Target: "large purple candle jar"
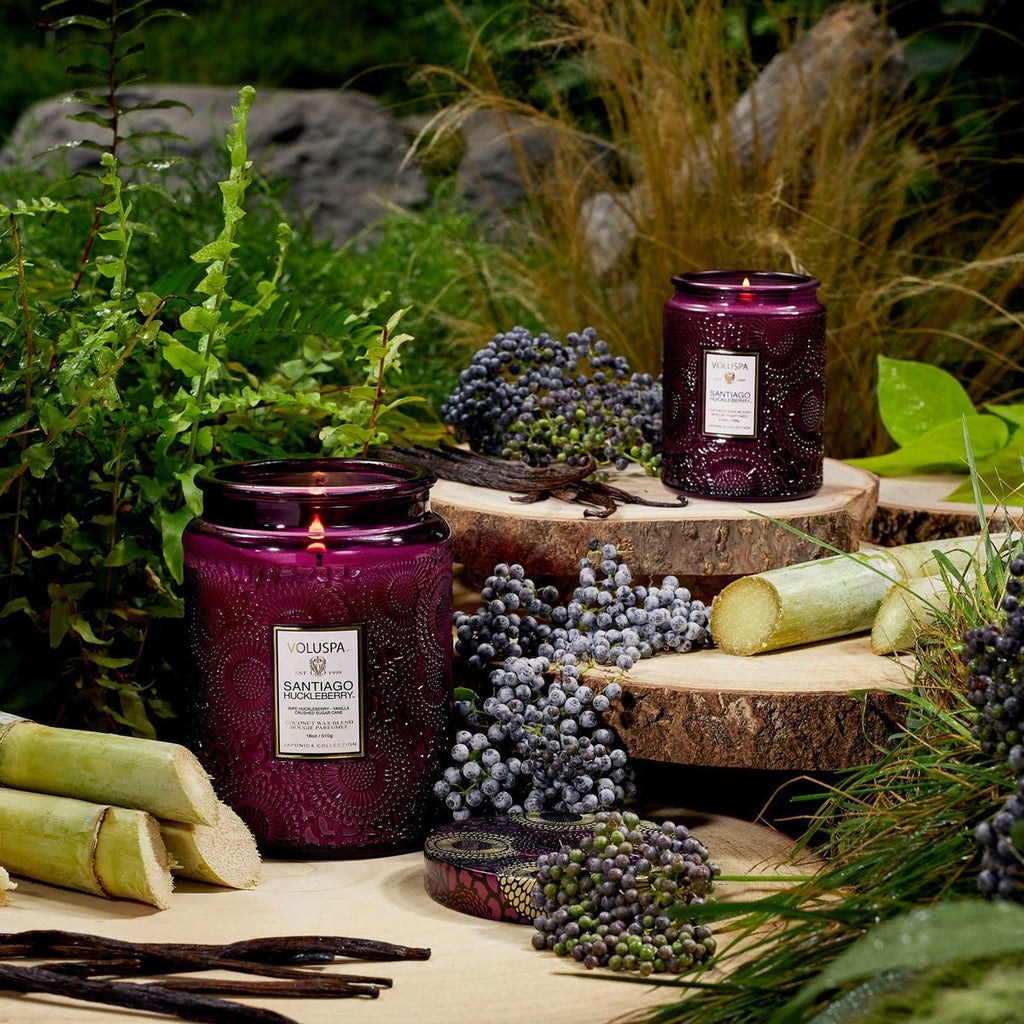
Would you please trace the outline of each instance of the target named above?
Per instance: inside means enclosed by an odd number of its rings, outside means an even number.
[[[362,856],[414,848],[422,841],[446,739],[451,700],[452,559],[449,526],[429,509],[430,472],[389,462],[337,459],[297,459],[228,465],[198,476],[205,509],[184,533],[188,641],[195,675],[191,727],[192,742],[223,800],[241,814],[266,852],[316,857]]]
[[[676,291],[664,307],[663,483],[693,496],[723,499],[782,500],[809,496],[821,487],[823,476],[823,432],[826,313],[816,296],[817,281],[809,276],[784,273],[731,271],[705,271],[673,277]]]

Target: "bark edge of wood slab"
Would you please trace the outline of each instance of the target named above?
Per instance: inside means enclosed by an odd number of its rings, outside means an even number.
[[[708,767],[800,771],[833,771],[878,760],[880,748],[905,720],[904,694],[911,688],[912,658],[896,659],[872,654],[868,635],[861,635],[746,657],[725,654],[715,649],[679,654],[663,654],[640,662],[619,679],[624,691],[622,699],[613,703],[606,716],[621,738],[630,756],[655,761]]]
[[[969,535],[979,532],[980,523],[977,509],[973,504],[964,502],[947,502],[942,499],[964,480],[963,475],[936,474],[907,477],[880,478],[877,507],[869,525],[866,540],[885,546]],[[1024,529],[1024,507],[1018,505],[1006,507],[993,504],[986,506],[987,526],[994,532],[1006,532]]]
[[[455,562],[463,564],[468,584],[480,584],[499,562],[521,563],[532,580],[571,589],[576,584],[579,560],[591,538],[616,544],[638,580],[674,574],[706,603],[727,583],[738,577],[832,553],[827,549],[790,531],[789,526],[842,551],[857,550],[875,513],[879,481],[874,475],[835,460],[825,459],[823,488],[816,495],[790,502],[731,502],[691,497],[687,505],[669,508],[627,504],[603,520],[585,519],[579,507],[551,500],[524,505],[511,501],[509,493],[439,479],[432,489],[432,506],[452,527]],[[609,483],[647,498],[671,502],[675,493],[638,469],[609,473]]]

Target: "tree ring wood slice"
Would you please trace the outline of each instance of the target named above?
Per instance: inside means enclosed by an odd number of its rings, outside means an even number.
[[[912,688],[913,657],[899,659],[872,654],[868,636],[860,635],[745,657],[729,655],[713,648],[684,654],[664,654],[638,662],[628,673],[616,676],[624,691],[622,699],[614,702],[604,715],[620,736],[630,756],[655,761],[707,767],[797,771],[832,771],[879,760],[879,750],[905,719],[904,695]]]
[[[874,475],[835,460],[826,459],[823,486],[815,495],[798,500],[770,502],[731,502],[691,497],[686,505],[667,508],[625,504],[605,519],[584,516],[584,507],[551,498],[528,504],[513,502],[509,493],[440,479],[432,488],[432,507],[452,526],[455,562],[463,564],[467,582],[478,586],[500,562],[523,564],[532,580],[571,589],[577,583],[578,563],[592,537],[618,545],[638,581],[674,574],[701,599],[708,602],[725,584],[738,577],[831,554],[829,550],[790,531],[788,526],[842,551],[857,550],[876,511],[878,481]],[[675,503],[677,494],[635,466],[623,472],[610,471],[607,483],[648,499]]]
[[[871,522],[868,540],[886,546],[976,534],[981,526],[976,504],[965,502],[950,502],[942,500],[964,480],[963,475],[935,474],[905,477],[880,478],[877,507]],[[1024,509],[1019,504],[1006,506],[992,504],[985,507],[988,527],[994,531],[1020,530],[1024,525]]]

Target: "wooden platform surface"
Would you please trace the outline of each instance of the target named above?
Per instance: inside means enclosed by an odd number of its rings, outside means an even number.
[[[776,502],[729,502],[696,498],[669,508],[624,504],[605,520],[584,516],[584,507],[551,498],[531,504],[515,503],[507,492],[441,480],[432,488],[432,505],[452,526],[455,560],[464,565],[469,581],[481,582],[499,562],[520,562],[536,582],[560,582],[563,586],[575,582],[578,560],[592,537],[616,544],[629,562],[636,579],[676,574],[704,601],[733,578],[785,564],[807,560],[828,553],[816,542],[799,537],[792,528],[842,550],[856,550],[874,515],[877,493],[877,477],[838,461],[825,460],[824,485],[814,497]],[[677,494],[635,468],[609,475],[608,482],[645,498],[676,503]]]
[[[602,1024],[680,997],[678,993],[650,986],[599,980],[579,964],[531,949],[531,927],[468,917],[433,902],[424,890],[422,854],[412,853],[389,858],[341,861],[267,861],[264,882],[254,890],[237,892],[186,883],[173,895],[171,909],[160,912],[126,901],[109,901],[23,880],[2,909],[5,931],[55,928],[139,941],[224,942],[280,934],[339,934],[431,947],[433,956],[426,962],[362,964],[324,968],[331,973],[365,973],[392,977],[395,985],[375,999],[239,999],[272,1009],[305,1024],[414,1024],[446,1024],[472,1016],[497,1024]],[[797,866],[785,860],[793,846],[789,839],[771,829],[730,818],[675,811],[660,815],[685,824],[706,844],[726,875],[759,874],[766,878],[756,883],[720,883],[716,894],[723,899],[748,899],[785,886],[769,881],[772,874],[810,873],[818,862],[806,856]],[[167,1017],[79,1003],[52,996],[26,996],[0,991],[0,1021],[21,1024],[111,1024],[115,1021],[166,1021]]]
[[[880,477],[877,507],[865,539],[884,545],[917,542],[947,537],[971,535],[978,532],[980,524],[979,508],[972,502],[951,502],[944,500],[964,479],[963,475],[933,474],[907,477]],[[1018,494],[1014,504],[1004,505],[993,503],[985,505],[985,516],[990,528],[996,531],[1024,529],[1024,509]]]
[[[725,654],[715,649],[679,654],[664,654],[641,661],[621,679],[625,694],[607,713],[631,756],[662,762],[715,767],[801,771],[835,770],[876,760],[879,746],[895,731],[904,716],[900,696],[911,688],[912,662],[872,654],[867,634],[830,641],[746,657]]]

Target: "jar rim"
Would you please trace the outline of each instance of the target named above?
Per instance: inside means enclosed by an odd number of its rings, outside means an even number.
[[[390,461],[362,458],[308,456],[301,457],[228,463],[200,471],[195,482],[201,491],[235,499],[267,501],[302,502],[312,500],[332,502],[360,501],[407,495],[431,486],[436,480],[436,475],[428,468]]]
[[[782,294],[804,289],[816,289],[820,284],[819,280],[809,275],[777,271],[730,270],[707,270],[682,273],[671,278],[673,285],[703,292],[756,292],[764,294]]]

